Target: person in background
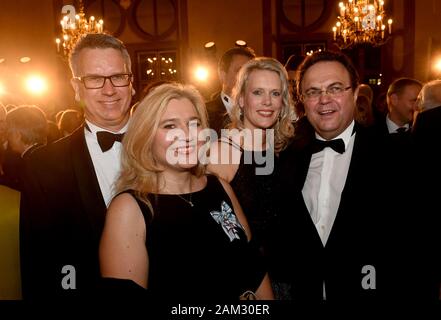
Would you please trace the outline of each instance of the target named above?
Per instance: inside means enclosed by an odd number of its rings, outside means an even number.
[[[238,75],[238,79],[233,94],[233,107],[231,115],[230,133],[213,143],[210,152],[210,159],[208,170],[230,183],[249,222],[254,241],[264,255],[268,257],[273,222],[278,213],[278,203],[274,200],[278,191],[278,156],[287,146],[294,133],[293,123],[294,113],[292,100],[289,93],[289,85],[287,73],[282,64],[273,58],[258,57],[244,64]],[[285,298],[284,290],[274,274],[269,273],[273,281],[276,297],[280,299]]]
[[[418,114],[422,112],[439,106],[441,99],[441,80],[433,80],[424,84],[418,96],[416,104],[417,104],[413,119],[413,123],[415,123]]]
[[[379,124],[381,131],[390,133],[409,132],[413,120],[413,116],[416,109],[416,102],[422,86],[421,82],[415,79],[409,78],[399,78],[392,82],[387,91],[387,97],[388,113],[385,122]]]
[[[365,127],[369,127],[374,125],[374,120],[371,102],[370,101],[368,97],[364,95],[358,95],[356,103],[355,118],[356,122]]]
[[[73,76],[71,83],[75,92],[75,99],[84,105],[85,123],[71,135],[54,143],[35,151],[25,160],[25,176],[26,182],[21,202],[20,243],[23,296],[25,300],[84,297],[93,297],[100,280],[98,253],[99,240],[103,229],[106,210],[114,193],[113,187],[120,170],[121,139],[129,123],[131,99],[134,92],[132,85],[131,60],[126,48],[121,41],[107,34],[88,34],[80,38],[72,50],[69,61]]]
[[[218,137],[221,137],[221,129],[225,128],[230,121],[230,115],[233,103],[232,100],[232,91],[235,85],[237,77],[237,74],[242,66],[244,64],[250,60],[255,58],[254,50],[248,47],[236,47],[228,50],[222,55],[218,65],[218,73],[222,88],[220,93],[219,93],[210,101],[206,103],[210,128],[216,131]]]
[[[21,191],[25,182],[23,175],[24,165],[24,159],[30,155],[35,149],[46,144],[47,140],[47,121],[44,112],[39,108],[35,106],[27,106],[23,105],[16,108],[7,113],[5,121],[6,122],[8,149],[11,154],[7,159],[4,170],[5,172],[2,179],[4,184],[16,190]]]
[[[47,133],[48,131],[47,138],[47,143],[50,144],[54,142],[63,137],[59,129],[58,125],[54,121],[48,120],[47,121]]]
[[[297,69],[300,64],[304,60],[305,56],[301,55],[297,55],[293,54],[287,60],[284,66],[287,71],[288,75],[289,83],[290,94],[295,105],[296,104],[297,104],[298,99],[296,89],[296,75]],[[304,113],[302,112],[297,112],[297,115],[300,116]]]
[[[356,107],[355,120],[363,126],[368,127],[374,125],[375,121],[372,103],[374,94],[370,86],[366,84],[359,84],[359,92],[356,103]]]
[[[67,109],[61,115],[58,123],[58,127],[61,133],[62,137],[65,137],[71,134],[82,125],[84,121],[84,117],[83,116],[79,111],[72,109]]]
[[[366,96],[366,97],[372,105],[374,97],[374,93],[371,87],[367,84],[365,84],[361,83],[359,86],[359,93],[358,95]]]
[[[245,291],[252,291],[261,299],[269,299],[273,297],[268,277],[259,259],[259,253],[248,244],[251,236],[247,221],[230,186],[222,180],[206,174],[204,166],[199,162],[198,155],[202,146],[201,131],[208,126],[206,112],[202,97],[196,89],[178,84],[164,84],[153,89],[140,104],[133,116],[123,143],[122,168],[117,185],[118,193],[109,206],[100,246],[100,263],[102,276],[107,279],[117,279],[131,283],[131,287],[147,289],[151,297],[160,301],[209,301],[237,300]]]

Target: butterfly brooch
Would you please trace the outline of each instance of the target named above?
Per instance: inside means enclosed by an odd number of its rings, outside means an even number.
[[[221,211],[211,211],[210,213],[213,218],[217,223],[221,225],[223,230],[228,236],[231,243],[235,239],[240,239],[239,230],[245,231],[244,230],[230,206],[224,201],[222,201],[221,206]]]

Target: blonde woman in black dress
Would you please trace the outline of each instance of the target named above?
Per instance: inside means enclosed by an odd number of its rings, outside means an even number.
[[[230,186],[222,180],[205,174],[205,168],[198,160],[198,154],[204,141],[201,131],[207,127],[207,117],[204,103],[199,93],[191,87],[177,84],[165,84],[153,89],[138,106],[132,118],[123,142],[122,169],[117,185],[118,194],[113,200],[108,210],[100,247],[100,264],[103,277],[129,280],[138,286],[147,289],[152,297],[172,301],[216,301],[227,299],[238,299],[245,291],[253,291],[259,299],[269,299],[273,297],[269,280],[257,250],[253,250],[248,242],[251,236],[246,219]]]
[[[258,57],[242,66],[233,93],[234,104],[231,115],[232,122],[229,131],[224,131],[224,135],[211,146],[208,170],[230,183],[248,220],[253,237],[255,243],[266,256],[271,255],[271,235],[279,211],[277,197],[279,180],[278,163],[279,155],[287,146],[294,133],[293,121],[295,117],[293,104],[289,91],[289,85],[287,72],[281,63],[270,57]],[[280,299],[288,299],[284,293],[288,291],[277,281],[273,281],[276,297]],[[270,276],[274,279],[278,277],[270,272]]]

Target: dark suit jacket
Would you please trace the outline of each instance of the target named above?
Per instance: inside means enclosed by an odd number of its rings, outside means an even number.
[[[230,121],[230,119],[226,109],[222,101],[220,92],[214,99],[206,103],[209,121],[209,127],[217,132],[219,138],[221,135],[221,130],[227,126]]]
[[[441,136],[441,106],[440,106],[424,111],[418,114],[415,124],[413,128],[412,133],[417,143],[428,146],[433,145],[434,142],[439,143]]]
[[[333,301],[391,299],[409,291],[406,285],[411,285],[411,277],[416,276],[410,271],[417,249],[422,250],[417,241],[410,248],[409,233],[413,235],[408,228],[409,216],[412,206],[407,202],[399,199],[411,199],[402,176],[384,163],[397,163],[393,150],[388,146],[389,141],[375,130],[357,127],[350,166],[337,213],[327,244],[323,246],[303,199],[302,189],[305,182],[312,154],[310,144],[312,137],[302,137],[301,141],[295,141],[281,156],[280,162],[282,191],[280,200],[283,209],[272,246],[272,260],[281,278],[292,284],[292,297],[298,300],[321,301],[323,293],[323,281],[325,281],[327,300]],[[364,266],[374,266],[376,274],[376,289],[365,290],[362,286],[363,277],[368,274],[362,272]],[[387,181],[394,181],[398,185],[391,188]],[[311,125],[304,118],[303,128]],[[303,130],[313,135],[314,130]],[[407,278],[404,270],[408,270]]]
[[[420,207],[425,208],[420,212],[425,212],[424,217],[432,226],[437,226],[435,236],[428,240],[433,243],[433,250],[440,251],[441,245],[441,233],[440,229],[441,223],[441,207],[439,202],[440,188],[432,186],[438,186],[441,180],[441,150],[440,146],[441,136],[441,106],[424,111],[417,116],[412,132],[412,136],[415,147],[415,154],[414,169],[418,174],[419,179],[416,183],[416,191],[420,193],[419,199],[422,199]],[[437,273],[433,276],[440,284],[441,280],[441,261],[438,257],[437,261],[432,262]]]
[[[69,136],[35,151],[26,159],[25,166],[26,182],[22,196],[20,215],[20,243],[23,295],[24,299],[36,299],[57,296],[83,296],[94,288],[99,278],[98,249],[99,241],[103,227],[106,209],[84,136],[84,127],[82,126]],[[75,267],[75,290],[65,290],[62,285],[63,277],[73,275],[66,270],[62,273],[63,267],[68,265]],[[64,278],[68,283],[72,284],[71,278]]]
[[[40,144],[36,144],[27,150],[22,156],[10,150],[6,151],[6,160],[3,168],[4,174],[0,176],[0,184],[5,185],[9,187],[18,191],[22,191],[24,182],[24,159],[28,157],[34,151],[44,145]]]

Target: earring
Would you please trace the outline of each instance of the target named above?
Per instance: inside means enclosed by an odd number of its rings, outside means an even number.
[[[239,112],[239,117],[241,122],[243,123],[244,120],[244,116],[243,109],[244,108],[240,107]]]

